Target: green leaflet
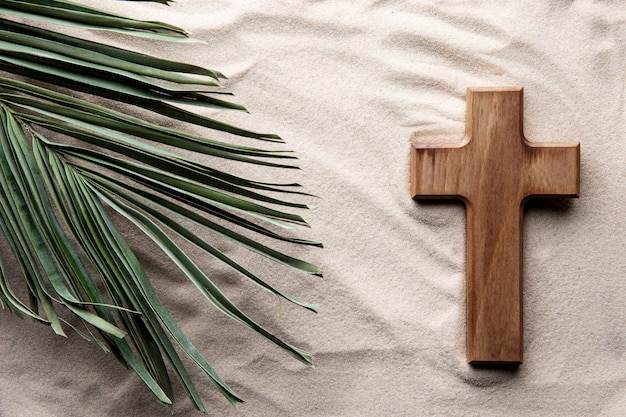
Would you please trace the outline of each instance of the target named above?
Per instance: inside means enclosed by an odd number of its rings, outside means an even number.
[[[30,48],[20,47],[7,47],[6,43],[0,42],[0,68],[10,72],[22,72],[36,78],[45,78],[45,76],[56,79],[60,83],[76,88],[81,87],[88,92],[97,91],[102,95],[125,97],[127,102],[134,104],[143,100],[158,103],[162,102],[171,105],[179,105],[192,104],[211,109],[225,109],[246,110],[242,106],[229,102],[211,97],[205,94],[183,90],[174,90],[145,78],[118,70],[94,64],[83,65],[77,60],[68,58],[52,53],[34,51]]]
[[[119,48],[112,46],[86,40],[45,29],[23,24],[9,20],[0,17],[0,27],[13,32],[37,37],[45,41],[49,41],[61,43],[65,45],[72,46],[103,55],[112,57],[120,60],[128,65],[132,64],[164,71],[159,73],[167,77],[176,77],[182,74],[193,74],[218,80],[221,78],[225,78],[223,74],[217,71],[175,61],[171,61]]]
[[[169,256],[210,302],[227,315],[236,321],[256,331],[306,364],[312,365],[311,355],[307,352],[287,344],[273,335],[253,321],[234,305],[206,276],[184,252],[153,222],[138,211],[119,201],[109,199],[107,195],[98,193],[103,200],[134,223],[160,246],[163,251]]]
[[[270,151],[257,148],[245,147],[186,134],[177,130],[165,128],[146,121],[75,98],[21,82],[0,77],[0,86],[43,99],[39,100],[28,96],[12,94],[2,94],[2,100],[56,118],[67,117],[63,120],[71,120],[75,123],[79,121],[140,137],[149,140],[193,151],[235,160],[258,163],[258,160],[244,159],[237,159],[239,155],[253,156],[261,158],[283,158],[296,159],[290,155],[285,155],[286,151]],[[290,167],[292,166],[272,165],[278,167]]]
[[[4,30],[0,30],[0,40],[7,43],[2,47],[6,51],[29,53],[34,55],[56,57],[60,59],[64,59],[69,63],[85,66],[90,66],[104,70],[110,69],[112,73],[115,69],[117,74],[124,74],[129,77],[133,77],[133,74],[138,75],[137,79],[146,82],[151,82],[146,77],[156,78],[182,84],[194,84],[215,87],[219,85],[211,78],[205,78],[168,71],[124,60],[117,57],[89,50],[90,43],[76,38],[65,39],[58,36],[54,37],[48,36],[41,38],[37,36]],[[163,88],[167,88],[166,84],[154,84]],[[67,42],[56,41],[56,37]],[[110,52],[116,52],[113,48]],[[44,31],[43,35],[48,35]]]
[[[28,1],[10,0],[0,0],[0,14],[7,15],[84,28],[115,31],[124,33],[131,32],[136,36],[148,37],[157,40],[188,40],[187,34],[184,30],[174,26],[158,22],[148,22],[130,19],[106,13],[95,9],[82,6],[72,2],[55,0],[40,0],[35,4]]]
[[[110,99],[137,106],[174,119],[241,136],[274,142],[282,142],[281,138],[277,135],[254,132],[227,124],[178,107],[173,104],[186,104],[197,105],[196,101],[187,101],[183,98],[162,96],[151,90],[142,90],[140,86],[125,84],[116,81],[54,67],[46,64],[0,54],[0,69],[20,75],[27,76],[46,82]],[[204,96],[205,103],[200,103],[206,107],[222,109],[227,108],[245,110],[241,106]]]
[[[83,211],[90,214],[92,230],[98,232],[95,237],[103,236],[108,237],[100,242],[100,248],[110,248],[106,252],[112,260],[108,260],[108,266],[126,279],[116,280],[110,284],[115,285],[119,282],[124,286],[123,291],[149,321],[148,329],[158,335],[158,341],[166,351],[171,362],[175,365],[175,370],[191,395],[195,390],[183,366],[168,340],[161,329],[160,323],[164,324],[177,342],[194,361],[205,371],[231,403],[240,402],[238,398],[215,372],[183,334],[162,305],[133,253],[126,245],[109,218],[104,208],[91,191],[86,188],[86,184],[70,166],[64,166],[65,174],[70,176],[75,188],[81,191],[76,200],[83,201]]]
[[[45,311],[51,315],[56,330],[60,331],[60,323],[56,322],[51,303],[53,301],[65,306],[84,320],[98,328],[116,337],[123,337],[125,333],[115,326],[84,309],[82,301],[77,298],[76,291],[77,287],[71,284],[67,275],[68,270],[64,268],[70,263],[80,262],[77,255],[62,236],[63,232],[55,217],[47,209],[50,205],[38,171],[33,169],[35,165],[34,157],[27,146],[26,137],[10,113],[2,112],[0,118],[5,129],[5,134],[2,138],[2,149],[6,164],[4,168],[6,181],[13,184],[13,189],[10,195],[13,201],[9,203],[15,210],[15,220],[21,229],[25,244],[29,246],[32,257],[30,261],[35,279],[34,284],[37,294],[46,295]],[[51,285],[59,299],[52,296],[46,289],[47,284]],[[80,273],[87,273],[84,267]],[[70,288],[65,284],[70,283]]]
[[[257,183],[215,171],[204,170],[202,166],[197,166],[193,160],[155,147],[135,140],[129,137],[106,131],[95,126],[84,125],[101,134],[94,134],[88,131],[41,119],[34,118],[27,115],[20,115],[21,119],[57,132],[64,134],[118,153],[159,170],[200,183],[207,186],[240,196],[254,199],[266,203],[298,208],[310,208],[306,205],[294,203],[260,194],[246,188],[254,188],[277,192],[285,191],[278,188],[267,186],[263,186]],[[116,158],[100,157],[114,165],[118,164]],[[72,150],[76,154],[81,152],[80,148],[76,148]],[[124,165],[120,161],[119,165]]]
[[[163,70],[168,77],[177,76],[176,74],[194,74],[208,77],[218,80],[225,77],[220,72],[180,62],[161,59],[160,58],[131,51],[63,34],[57,32],[15,22],[0,17],[0,27],[15,33],[19,33],[28,35],[81,48],[90,51],[119,59],[127,63],[132,63],[151,68]]]
[[[176,220],[167,215],[168,212],[176,215],[180,218],[201,226],[214,233],[230,240],[251,250],[285,265],[313,274],[321,275],[321,271],[315,266],[303,261],[287,256],[224,228],[191,211],[187,210],[153,194],[149,195],[141,190],[127,185],[119,181],[105,179],[93,171],[85,171],[88,177],[103,190],[107,191],[110,196],[118,196],[152,216],[171,229],[225,263],[263,288],[292,302],[316,312],[317,306],[300,300],[271,286],[227,256],[203,239],[183,226]],[[141,195],[147,196],[147,200],[157,207],[157,209],[136,197]],[[133,194],[121,192],[118,188],[124,189]]]

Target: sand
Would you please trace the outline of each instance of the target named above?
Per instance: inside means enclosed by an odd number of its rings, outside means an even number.
[[[252,257],[244,261],[282,288],[320,306],[318,315],[286,304],[252,286],[204,256],[199,263],[245,311],[295,345],[312,351],[316,368],[307,368],[248,330],[217,313],[152,245],[131,232],[131,241],[145,262],[162,297],[190,338],[246,403],[234,410],[199,372],[193,374],[212,416],[626,416],[626,158],[626,8],[618,1],[473,2],[455,1],[223,1],[180,0],[169,7],[151,4],[91,0],[87,3],[141,18],[166,21],[185,28],[204,44],[161,44],[105,33],[90,35],[94,39],[220,70],[230,78],[224,84],[251,113],[229,113],[222,117],[253,129],[278,133],[299,156],[301,171],[284,173],[260,168],[246,168],[246,175],[263,180],[274,176],[297,181],[318,198],[303,199],[319,208],[303,214],[312,226],[300,235],[324,242],[325,250],[288,247],[289,252],[322,266],[323,279],[294,273]],[[580,200],[529,202],[524,217],[524,362],[517,370],[474,369],[465,362],[465,213],[461,203],[421,204],[410,199],[408,158],[411,141],[461,141],[464,128],[466,87],[520,85],[525,87],[525,136],[532,141],[579,141],[582,149]],[[0,417],[94,416],[138,417],[198,415],[178,384],[174,412],[158,404],[134,373],[124,369],[110,356],[73,334],[65,341],[44,327],[0,312]],[[234,255],[246,254],[225,246]]]

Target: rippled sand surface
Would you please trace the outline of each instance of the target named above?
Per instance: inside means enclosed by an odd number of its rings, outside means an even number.
[[[624,416],[626,410],[626,7],[619,1],[470,2],[446,1],[180,0],[169,7],[163,5],[92,0],[87,3],[141,18],[164,21],[184,27],[204,43],[160,44],[103,33],[86,35],[98,40],[220,70],[228,77],[225,86],[251,112],[214,115],[256,130],[278,133],[299,156],[301,171],[289,173],[246,167],[242,172],[253,178],[298,181],[315,197],[307,201],[319,208],[304,214],[312,227],[301,235],[325,242],[325,250],[292,249],[292,253],[323,266],[323,279],[288,273],[250,256],[247,266],[266,268],[268,280],[304,299],[322,305],[318,315],[291,306],[249,285],[208,258],[200,265],[242,309],[293,344],[313,352],[316,368],[308,369],[247,330],[221,316],[141,237],[133,241],[175,318],[218,371],[247,402],[235,411],[197,371],[195,377],[212,416]],[[525,135],[531,141],[580,141],[582,149],[581,198],[564,203],[530,202],[524,213],[524,364],[516,370],[475,369],[465,363],[465,213],[461,203],[421,204],[410,199],[408,154],[411,142],[461,142],[465,124],[465,93],[467,86],[503,86],[524,85]],[[194,408],[177,384],[178,402],[172,412],[158,405],[135,375],[124,370],[109,356],[74,335],[67,341],[54,336],[49,330],[4,312],[0,313],[0,416],[190,416]]]

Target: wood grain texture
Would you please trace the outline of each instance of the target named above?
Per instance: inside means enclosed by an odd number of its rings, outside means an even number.
[[[465,202],[467,213],[467,360],[471,363],[521,363],[523,358],[522,301],[522,221],[524,200],[534,196],[561,197],[577,197],[579,193],[580,145],[576,143],[530,143],[523,137],[523,87],[505,88],[467,88],[466,131],[464,141],[458,146],[415,144],[411,152],[411,192],[413,198],[459,198]]]

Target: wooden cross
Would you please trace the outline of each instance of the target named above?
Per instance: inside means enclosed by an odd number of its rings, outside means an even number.
[[[506,88],[467,88],[465,141],[461,144],[444,146],[424,144],[414,145],[411,154],[411,192],[413,198],[458,198],[465,202],[467,218],[467,361],[474,364],[485,363],[517,364],[523,361],[522,325],[522,244],[523,202],[531,196],[566,197],[577,197],[579,193],[580,147],[578,143],[530,143],[523,137],[523,87]]]

